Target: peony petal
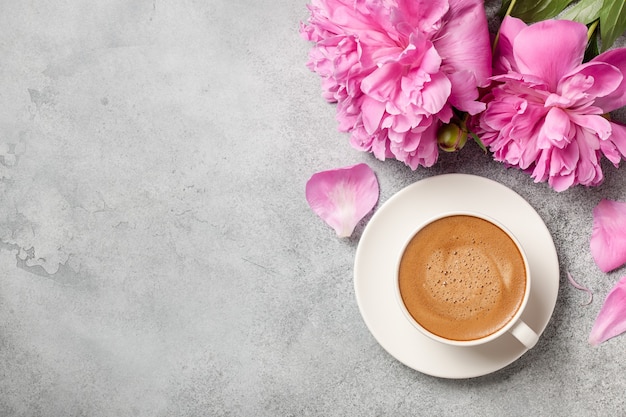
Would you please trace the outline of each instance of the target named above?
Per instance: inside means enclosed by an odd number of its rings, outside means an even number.
[[[612,133],[609,141],[612,142],[615,147],[619,152],[623,158],[626,158],[626,126],[614,122],[610,122],[611,128]]]
[[[402,65],[394,63],[389,63],[382,66],[374,71],[362,80],[361,85],[362,92],[380,101],[388,100],[394,97],[404,70]]]
[[[598,185],[602,182],[604,177],[601,169],[600,162],[601,155],[600,148],[600,141],[594,133],[585,128],[577,127],[576,139],[580,152],[580,156],[578,164],[576,168],[577,183],[589,186]]]
[[[385,110],[385,103],[369,97],[364,97],[361,108],[362,112],[362,117],[364,126],[368,134],[372,134],[378,129]]]
[[[546,82],[550,91],[555,92],[560,79],[581,64],[587,43],[587,29],[584,24],[565,20],[546,20],[534,24],[520,31],[514,41],[514,56],[520,73],[536,75]]]
[[[626,275],[618,282],[608,294],[603,304],[595,321],[589,336],[589,343],[596,346],[611,338],[617,336],[626,331]]]
[[[437,131],[439,127],[439,123],[432,123],[427,129],[419,133],[415,133],[420,135],[419,144],[416,150],[407,154],[403,160],[411,169],[415,170],[420,165],[427,167],[432,166],[438,159]]]
[[[440,56],[438,52],[432,44],[424,53],[421,64],[420,65],[420,69],[430,74],[437,72],[440,68],[442,62],[442,58]]]
[[[449,100],[452,105],[459,110],[468,112],[471,115],[475,115],[486,109],[485,103],[477,101],[479,94],[474,75],[468,71],[460,71],[447,75],[451,83],[451,91]]]
[[[623,79],[622,73],[615,66],[600,62],[589,62],[578,67],[571,73],[565,76],[559,84],[558,88],[563,96],[569,97],[582,98],[585,94],[593,98],[606,96],[615,91],[620,85]]]
[[[543,125],[540,130],[538,140],[538,148],[547,149],[552,146],[555,146],[562,149],[570,142],[573,135],[571,130],[570,117],[565,111],[558,107],[552,107],[548,112],[545,118]]]
[[[450,9],[445,18],[446,22],[439,37],[433,41],[440,56],[444,58],[443,62],[444,72],[449,73],[466,70],[474,74],[478,86],[483,87],[488,86],[491,73],[491,44],[484,7],[484,2],[480,0],[449,0]]]
[[[423,101],[422,106],[428,113],[433,114],[437,113],[442,109],[450,95],[451,89],[451,84],[448,78],[442,73],[432,74],[431,81],[425,85],[422,91],[422,99]]]
[[[560,192],[564,191],[570,187],[575,184],[576,177],[574,172],[567,174],[562,174],[554,176],[550,176],[548,179],[548,183],[555,191]]]
[[[626,202],[620,202],[603,199],[593,210],[593,222],[592,233],[590,241],[590,247],[591,253],[598,267],[604,272],[608,272],[626,264]]]
[[[611,123],[605,118],[599,115],[587,114],[588,115],[571,113],[571,120],[578,125],[591,131],[601,139],[604,140],[608,139],[611,135]]]
[[[549,176],[548,174],[550,166],[549,167],[550,160],[551,150],[542,150],[538,155],[537,160],[531,173],[531,177],[537,182],[542,182],[547,181]]]
[[[379,194],[378,182],[374,173],[368,165],[362,163],[352,166],[320,172],[311,176],[306,185],[306,199],[313,211],[335,230],[339,237],[349,237],[357,224],[374,206],[378,200]]]
[[[442,18],[449,8],[449,2],[445,0],[396,0],[397,7],[393,16],[397,23],[403,22],[407,23],[410,27],[414,27],[418,28],[425,33],[432,33],[440,28]]]
[[[626,77],[622,79],[622,80],[619,86],[610,94],[595,100],[595,104],[600,107],[606,112],[613,111],[626,105]],[[611,65],[618,69],[622,74],[626,74],[626,48],[618,48],[601,54],[594,58],[591,62],[603,62]]]
[[[505,74],[511,70],[516,71],[518,70],[513,51],[513,41],[520,31],[528,26],[520,19],[506,15],[500,27],[499,36],[494,55],[494,75]]]

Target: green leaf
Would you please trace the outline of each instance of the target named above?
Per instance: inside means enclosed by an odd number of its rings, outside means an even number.
[[[564,10],[573,0],[517,0],[514,5],[511,14],[513,16],[521,19],[527,23],[532,23],[552,18],[554,17]],[[502,9],[506,11],[512,0],[504,0],[502,4]]]
[[[624,0],[605,0],[599,14],[600,20],[600,26],[602,46],[602,52],[608,50],[613,44],[617,38],[623,34],[626,29],[626,4]]]
[[[586,48],[584,57],[583,62],[588,62],[599,54],[598,37],[599,39],[598,31],[594,30],[590,37]]]
[[[508,9],[509,6],[511,2],[511,0],[503,0],[501,5],[499,13],[501,17],[503,17]]]
[[[605,0],[582,0],[577,3],[563,12],[558,18],[579,22],[584,24],[588,24],[599,18],[601,9]]]
[[[474,140],[477,143],[481,150],[482,150],[486,153],[488,153],[488,150],[482,141],[475,133],[471,132],[469,132],[469,134]]]

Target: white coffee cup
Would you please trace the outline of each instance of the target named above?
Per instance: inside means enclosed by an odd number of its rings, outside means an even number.
[[[398,304],[405,316],[419,331],[432,340],[454,346],[475,346],[488,343],[508,333],[529,349],[537,343],[539,336],[521,318],[527,306],[532,284],[532,277],[524,249],[515,236],[503,225],[493,218],[477,212],[456,211],[441,214],[420,224],[406,241],[397,262],[396,293]],[[509,289],[507,285],[512,281],[508,264],[515,265],[517,291],[513,291],[515,302],[504,303],[504,295]],[[442,329],[451,329],[456,327],[463,331],[474,327],[481,329],[479,337],[457,337]],[[506,321],[498,323],[497,330],[493,331],[494,323],[487,323],[489,317],[499,316],[492,311],[507,311]],[[439,271],[426,270],[427,265],[445,266]],[[489,274],[484,277],[480,274],[471,272],[476,269],[489,270]],[[446,281],[447,277],[452,281],[453,277],[464,283],[451,285]],[[420,324],[420,318],[425,316],[424,323],[434,317],[433,322],[426,325]],[[459,304],[444,299],[444,293]],[[487,330],[481,330],[482,320],[486,323]],[[463,314],[463,318],[456,320],[454,314]],[[496,254],[506,252],[506,256],[496,258]],[[501,282],[494,282],[493,276],[501,278]],[[409,304],[413,303],[410,309],[405,303],[402,294]],[[410,301],[414,297],[422,301]],[[437,328],[439,322],[446,324]],[[523,282],[523,292],[519,289]],[[484,285],[479,290],[477,284]],[[467,251],[466,255],[457,253]],[[481,295],[484,290],[488,295]],[[410,268],[416,266],[415,272]],[[513,303],[516,309],[513,314]],[[471,243],[472,236],[475,243]]]

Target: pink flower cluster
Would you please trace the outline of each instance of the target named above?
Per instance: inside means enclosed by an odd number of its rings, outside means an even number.
[[[351,143],[355,148],[373,153],[378,159],[395,158],[414,169],[420,166],[432,166],[438,159],[437,130],[444,123],[448,123],[453,116],[453,108],[472,114],[480,113],[486,106],[479,101],[478,87],[487,86],[491,72],[491,48],[483,2],[479,0],[313,0],[309,6],[311,17],[300,29],[304,38],[314,43],[308,64],[309,68],[321,76],[325,100],[337,103],[337,117],[340,130],[351,133]]]
[[[529,26],[520,20],[507,16],[502,23],[493,60],[483,2],[477,0],[313,0],[309,6],[310,19],[300,27],[304,38],[314,43],[307,66],[321,77],[324,97],[330,102],[336,102],[339,130],[350,133],[351,144],[357,149],[373,153],[378,159],[395,158],[412,168],[432,166],[438,159],[437,133],[441,126],[450,122],[456,111],[471,115],[470,127],[493,154],[494,159],[527,172],[538,182],[546,182],[558,192],[577,184],[595,186],[604,180],[600,159],[605,157],[616,166],[626,157],[626,126],[610,121],[606,114],[626,105],[626,48],[608,51],[583,64],[583,59],[587,43],[586,25],[566,20],[546,20]],[[479,88],[486,92],[479,100]]]

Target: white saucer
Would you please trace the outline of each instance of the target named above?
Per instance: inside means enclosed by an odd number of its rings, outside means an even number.
[[[423,221],[444,211],[465,210],[481,212],[501,222],[517,237],[527,254],[533,281],[529,302],[522,319],[540,335],[545,330],[555,307],[559,285],[559,268],[557,254],[551,235],[537,212],[519,195],[500,183],[478,176],[462,174],[446,174],[421,180],[401,190],[382,205],[371,218],[362,235],[356,252],[354,272],[357,303],[367,326],[380,345],[399,361],[416,370],[429,375],[446,378],[469,378],[485,375],[505,367],[523,355],[527,349],[511,335],[507,334],[489,343],[475,347],[454,347],[431,340],[419,332],[404,316],[395,297],[395,266],[403,244],[409,237],[413,229]]]

